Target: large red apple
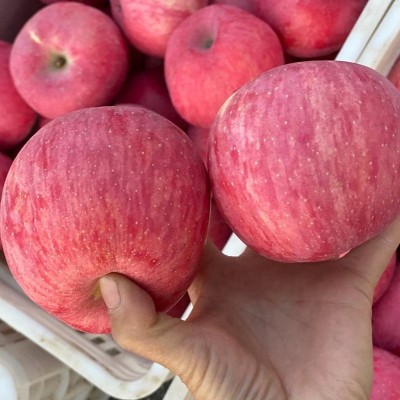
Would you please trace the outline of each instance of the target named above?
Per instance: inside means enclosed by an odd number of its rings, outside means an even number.
[[[180,23],[196,11],[208,4],[208,0],[176,0],[172,1],[168,0],[110,0],[112,11],[114,18],[121,27],[132,45],[144,53],[154,56],[163,57],[171,34]]]
[[[26,103],[21,97],[14,85],[10,72],[9,67],[10,56],[12,47],[10,44],[0,40],[0,149],[4,150],[14,147],[23,141],[30,133],[35,123],[36,118],[36,114]]]
[[[135,73],[129,78],[121,92],[117,96],[114,103],[121,104],[135,104],[140,105],[158,113],[177,125],[182,129],[187,129],[187,124],[179,115],[172,104],[165,81],[163,65],[158,67],[148,68],[140,72]]]
[[[167,84],[173,104],[180,115],[190,124],[209,129],[215,116],[225,100],[237,89],[242,85],[267,70],[284,63],[283,50],[278,38],[273,30],[265,23],[258,18],[234,6],[222,5],[211,5],[198,11],[181,23],[172,34],[167,46],[165,58],[165,70]]]
[[[384,350],[377,347],[373,347],[373,380],[370,400],[400,400],[400,358]]]
[[[282,261],[318,261],[336,258],[380,232],[400,213],[400,94],[389,81],[374,70],[357,64],[335,61],[310,61],[290,64],[270,70],[242,87],[227,100],[219,112],[210,131],[208,165],[214,197],[220,210],[235,233],[249,246],[264,255]]]
[[[400,314],[399,310],[400,300],[400,270],[399,265],[397,265],[392,279],[388,288],[381,298],[374,304],[372,313],[373,331],[373,337],[374,343],[378,346],[394,353],[400,356]]]
[[[96,8],[74,2],[62,2],[45,7],[35,14],[24,26],[16,38],[11,55],[10,66],[14,82],[21,95],[30,106],[40,114],[50,119],[77,109],[108,104],[119,91],[126,78],[128,70],[128,47],[122,34],[112,19]]]
[[[283,43],[285,51],[291,55],[303,58],[312,58],[324,56],[335,52],[342,46],[368,0],[337,0],[333,1],[321,0],[256,0],[258,9],[256,14],[271,25],[279,35]]]
[[[6,260],[15,278],[31,299],[50,313],[75,328],[87,332],[110,333],[108,313],[98,287],[98,278],[112,272],[118,272],[132,279],[152,296],[159,311],[166,311],[184,295],[196,273],[207,231],[210,201],[208,180],[204,165],[185,133],[165,118],[145,108],[130,106],[110,106],[85,109],[66,114],[50,122],[33,136],[18,154],[7,176],[1,208],[1,234]]]

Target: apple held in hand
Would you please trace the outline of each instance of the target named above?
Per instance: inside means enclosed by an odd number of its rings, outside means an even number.
[[[381,276],[376,287],[375,287],[373,299],[373,303],[375,303],[381,298],[388,288],[393,278],[397,263],[397,254],[395,253],[392,257],[388,265]]]
[[[9,68],[10,57],[12,45],[0,40],[0,149],[9,149],[19,144],[29,135],[34,125],[36,118],[36,114],[26,103],[21,97],[14,85]]]
[[[208,0],[176,0],[172,1],[168,0],[110,0],[113,16],[133,46],[146,54],[159,57],[164,57],[168,41],[173,31],[182,21],[201,8],[208,4]]]
[[[281,38],[285,51],[290,55],[302,58],[314,58],[329,55],[340,49],[353,27],[367,2],[367,0],[337,0],[333,1],[321,0],[256,0],[258,16],[271,25]]]
[[[241,9],[234,6],[222,5],[211,5],[200,10],[189,17],[178,26],[172,34],[167,46],[165,58],[165,70],[166,80],[172,102],[179,114],[190,124],[204,128],[209,128],[219,109],[227,98],[242,85],[267,70],[284,63],[283,51],[277,35],[265,22]]]
[[[189,139],[178,127],[159,115],[144,108],[131,106],[112,106],[79,110],[53,120],[35,134],[18,154],[7,177],[1,209],[1,235],[7,262],[14,277],[32,300],[59,319],[79,330],[97,333],[110,333],[108,313],[98,287],[98,278],[113,271],[126,275],[147,291],[152,297],[158,310],[167,311],[185,294],[195,275],[207,232],[210,202],[209,187],[204,165]]]
[[[287,262],[318,261],[336,258],[380,232],[400,213],[400,95],[396,88],[384,77],[371,69],[357,64],[334,61],[309,61],[278,67],[265,73],[242,87],[227,100],[219,112],[210,131],[208,165],[214,197],[219,209],[233,230],[246,244],[267,257]]]
[[[10,63],[11,74],[18,90],[27,103],[42,116],[52,119],[63,114],[77,109],[108,104],[119,91],[127,76],[129,63],[128,46],[121,32],[112,19],[98,9],[75,2],[61,2],[45,7],[38,12],[26,23],[14,42]]]

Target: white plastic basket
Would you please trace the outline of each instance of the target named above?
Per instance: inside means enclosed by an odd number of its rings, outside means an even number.
[[[108,400],[107,395],[95,389],[93,385],[84,380],[81,376],[75,373],[57,359],[0,320],[0,391],[2,400]]]
[[[369,0],[358,20],[338,54],[335,60],[356,62],[373,68],[384,75],[387,75],[400,54],[400,0]],[[164,400],[194,400],[186,387],[177,376],[172,381],[163,399]],[[241,248],[239,240],[233,235],[231,244],[238,244],[238,248]],[[230,251],[229,242],[224,251],[228,255]],[[241,254],[234,251],[235,255]]]

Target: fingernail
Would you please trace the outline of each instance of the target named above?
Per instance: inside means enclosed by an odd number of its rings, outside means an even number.
[[[113,279],[109,277],[102,277],[100,280],[100,288],[102,295],[104,301],[109,310],[114,310],[120,306],[121,302],[121,298],[117,282]]]

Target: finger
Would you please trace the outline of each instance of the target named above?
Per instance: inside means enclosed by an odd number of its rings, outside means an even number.
[[[188,355],[184,345],[186,339],[191,337],[192,329],[190,325],[178,319],[156,311],[152,298],[146,292],[124,276],[113,273],[100,278],[100,287],[104,301],[108,307],[113,337],[119,345],[128,350],[162,365],[174,372],[178,373]]]
[[[195,305],[200,294],[204,289],[204,285],[208,282],[213,280],[212,276],[217,273],[219,268],[221,264],[221,260],[224,256],[215,245],[211,240],[207,240],[205,247],[203,251],[202,257],[200,261],[199,270],[197,274],[188,291],[192,304]]]
[[[364,274],[373,285],[376,285],[384,271],[388,265],[393,255],[396,251],[400,243],[400,217],[396,217],[398,218],[393,222],[381,233],[354,249],[347,254],[343,259],[349,265],[360,273]]]

